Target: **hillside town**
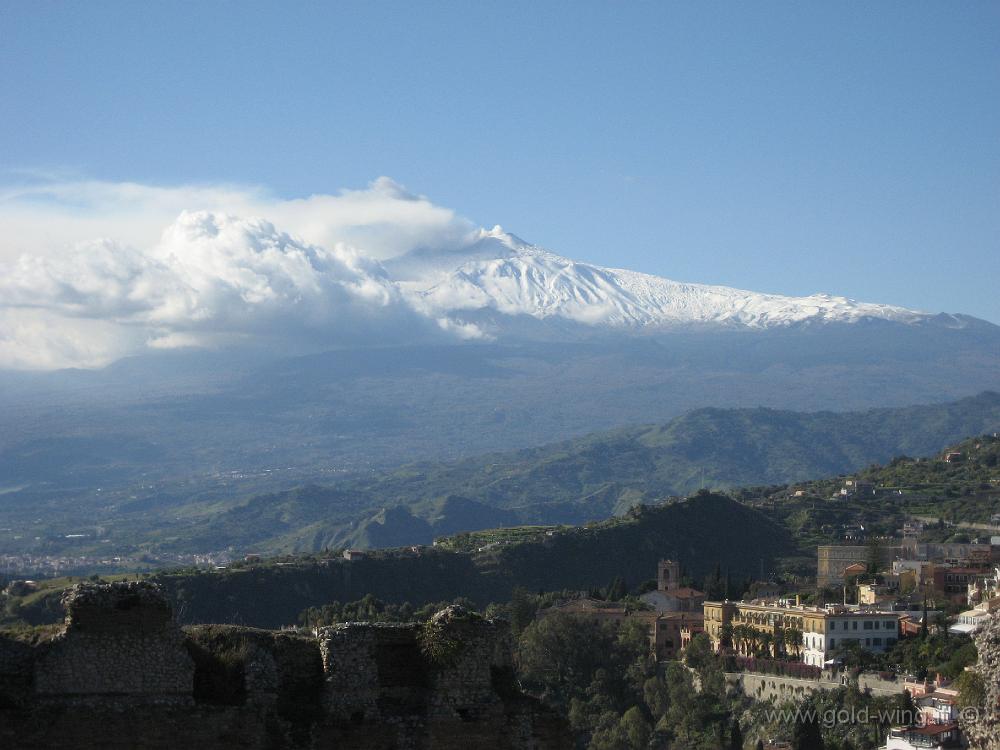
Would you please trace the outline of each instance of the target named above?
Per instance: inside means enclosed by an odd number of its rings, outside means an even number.
[[[747,598],[714,600],[688,583],[679,560],[663,559],[658,565],[656,587],[631,601],[612,602],[588,596],[571,599],[540,611],[538,617],[550,617],[557,612],[616,625],[635,621],[647,628],[650,652],[660,661],[682,658],[696,637],[706,637],[713,651],[727,658],[727,678],[735,690],[755,686],[756,698],[780,701],[804,693],[854,684],[870,695],[892,696],[907,692],[916,710],[910,722],[888,728],[884,750],[942,750],[967,746],[959,724],[962,679],[928,671],[929,663],[915,673],[887,660],[899,643],[939,635],[970,642],[1000,606],[1000,545],[989,542],[938,544],[917,542],[917,526],[908,525],[900,542],[889,546],[819,546],[817,592],[807,596],[778,581],[755,581]],[[767,746],[775,750],[792,746],[777,741]],[[824,600],[822,592],[839,596],[837,601]]]

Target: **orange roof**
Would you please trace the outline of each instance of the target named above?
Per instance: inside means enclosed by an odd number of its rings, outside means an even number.
[[[672,591],[664,592],[669,595],[679,598],[689,598],[704,597],[705,593],[693,588],[687,587],[682,587]]]

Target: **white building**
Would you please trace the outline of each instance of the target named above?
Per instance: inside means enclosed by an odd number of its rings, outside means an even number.
[[[990,608],[989,603],[985,603],[972,609],[964,611],[958,615],[956,622],[948,628],[948,633],[957,634],[971,635],[977,632],[986,624],[990,617]]]
[[[953,748],[959,748],[963,747],[961,733],[956,722],[946,724],[934,724],[921,727],[902,727],[890,729],[886,744],[879,750],[949,750]]]
[[[943,724],[957,722],[959,717],[958,694],[955,690],[943,688],[914,699],[914,702],[922,716],[922,725]]]
[[[828,607],[822,617],[809,617],[805,619],[807,626],[803,633],[803,662],[813,666],[822,667],[832,660],[834,652],[853,640],[866,650],[878,653],[892,648],[899,638],[900,613],[894,612],[871,611],[841,607]]]

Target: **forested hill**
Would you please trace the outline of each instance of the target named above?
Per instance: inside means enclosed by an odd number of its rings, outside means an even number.
[[[356,561],[311,556],[276,562],[237,565],[225,571],[164,573],[154,577],[171,595],[183,620],[190,622],[238,622],[267,628],[293,623],[302,609],[336,601],[347,602],[371,593],[383,601],[420,603],[464,596],[479,604],[508,600],[516,585],[532,590],[587,589],[608,584],[621,575],[630,587],[655,576],[658,559],[673,555],[685,565],[685,572],[698,581],[718,565],[736,577],[759,575],[761,568],[771,572],[778,557],[796,554],[789,532],[761,513],[721,495],[701,494],[688,500],[638,509],[625,516],[585,527],[550,530],[501,530],[481,536],[508,540],[485,551],[461,551],[465,538],[433,548],[378,551]]]
[[[341,547],[379,548],[431,543],[434,538],[478,529],[529,524],[581,524],[619,514],[638,503],[650,504],[705,488],[723,490],[738,487],[784,484],[855,472],[900,455],[929,456],[966,436],[1000,431],[1000,394],[988,392],[944,404],[854,412],[798,412],[768,409],[699,409],[662,424],[618,429],[532,449],[490,454],[461,461],[411,464],[392,471],[267,494],[237,495],[179,487],[160,497],[96,495],[101,507],[69,503],[63,498],[41,505],[9,493],[0,504],[0,525],[8,529],[0,536],[10,553],[86,554],[108,556],[111,549],[188,554],[230,548],[238,554],[304,552]]]
[[[987,391],[977,396],[942,404],[852,412],[799,412],[770,409],[697,409],[661,425],[636,427],[601,433],[549,446],[503,454],[495,454],[450,465],[425,465],[410,467],[361,485],[393,503],[458,494],[509,508],[556,500],[572,500],[586,497],[611,484],[633,488],[648,496],[683,495],[704,486],[716,488],[785,483],[854,471],[874,463],[883,463],[898,455],[928,456],[967,436],[1000,430],[1000,394]]]
[[[340,482],[334,488],[313,487],[256,497],[215,517],[199,520],[187,539],[187,546],[206,548],[228,545],[259,551],[306,551],[338,546],[373,547],[428,543],[435,537],[466,530],[527,523],[582,523],[619,513],[638,502],[655,502],[665,497],[686,495],[702,487],[715,489],[787,483],[852,472],[899,455],[922,456],[936,454],[944,446],[970,435],[1000,430],[1000,393],[986,393],[946,404],[842,413],[824,412],[807,413],[766,409],[699,409],[660,425],[622,429],[533,449],[484,456],[455,463],[422,463],[360,481]]]

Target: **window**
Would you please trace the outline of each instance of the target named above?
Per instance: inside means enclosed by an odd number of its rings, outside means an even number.
[[[831,638],[830,641],[830,648],[833,649],[835,648],[836,644],[836,640],[835,638]]]
[[[873,625],[872,621],[865,621],[863,624],[863,628],[866,630],[871,630],[873,629]]]
[[[874,646],[881,646],[882,644],[882,638],[878,637],[872,638],[872,642]]]
[[[865,641],[865,645],[866,647],[871,645],[871,640],[870,638],[866,638]]]
[[[897,624],[893,621],[885,621],[884,624],[884,628],[886,629],[890,629],[895,630]]]
[[[836,629],[836,621],[831,621],[829,624],[829,629],[832,631]]]
[[[852,625],[853,627],[852,628],[853,630],[857,630],[858,628],[858,623],[857,621],[853,621]]]

